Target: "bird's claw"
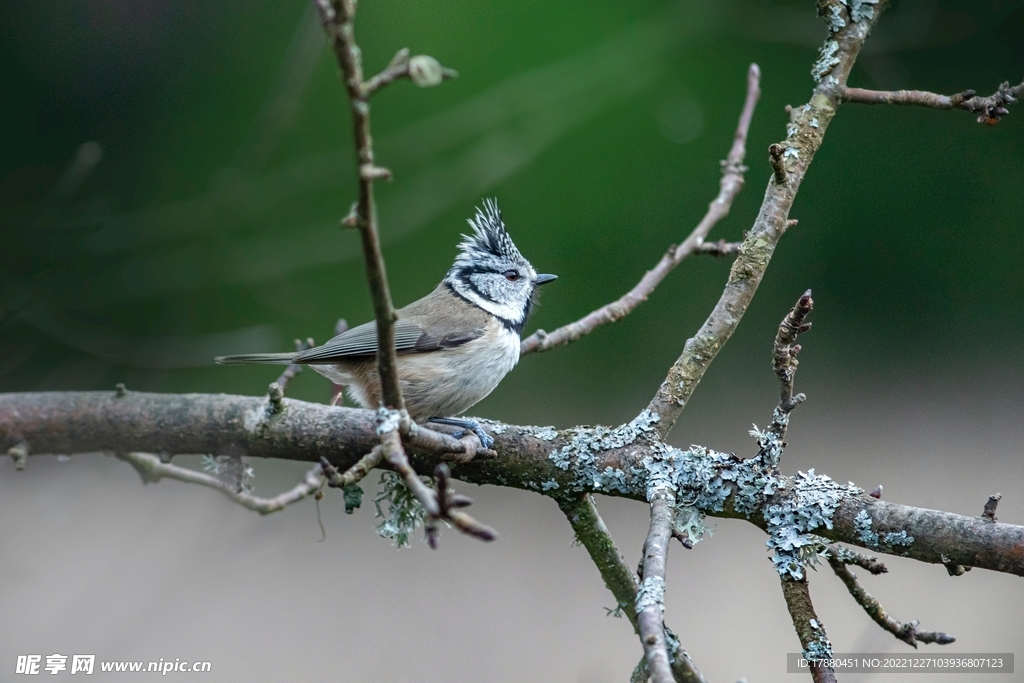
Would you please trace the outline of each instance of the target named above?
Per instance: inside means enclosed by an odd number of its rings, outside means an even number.
[[[473,431],[479,439],[483,448],[486,450],[491,450],[494,444],[494,439],[486,433],[478,426],[473,429]]]
[[[452,426],[461,427],[461,430],[452,434],[454,438],[459,439],[463,437],[468,429],[472,431],[480,441],[483,450],[491,450],[494,444],[494,439],[485,432],[483,430],[478,423],[472,420],[456,418],[432,417],[426,421]]]

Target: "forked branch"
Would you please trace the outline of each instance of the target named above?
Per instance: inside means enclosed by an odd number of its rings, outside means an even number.
[[[807,170],[821,144],[838,105],[834,89],[844,87],[850,71],[869,32],[881,14],[881,3],[867,15],[831,28],[821,59],[814,69],[818,84],[807,104],[790,110],[791,121],[786,139],[777,146],[782,149],[778,157],[785,172],[785,182],[777,182],[778,169],[769,184],[756,220],[743,241],[723,292],[711,313],[696,335],[685,342],[683,351],[648,406],[648,411],[661,417],[656,429],[662,437],[667,436],[711,363],[733,334],[746,311],[764,275],[778,242],[789,226],[789,212]],[[839,14],[848,12],[845,4],[836,0],[823,0],[818,4],[821,12],[834,8]]]
[[[161,461],[159,457],[153,454],[137,452],[115,453],[116,457],[129,463],[138,471],[144,483],[154,483],[165,478],[208,487],[219,491],[235,502],[250,510],[258,512],[262,515],[270,514],[321,490],[325,482],[323,474],[319,465],[310,469],[293,488],[271,498],[261,498],[242,491],[232,489],[216,476]]]
[[[919,630],[919,621],[912,621],[904,623],[897,621],[888,615],[878,600],[871,595],[862,587],[854,574],[850,571],[841,555],[834,555],[830,554],[828,561],[834,572],[846,586],[854,599],[877,624],[900,640],[916,648],[918,643],[935,643],[943,645],[955,642],[955,638],[945,633]]]
[[[658,263],[628,292],[617,300],[605,305],[574,322],[563,326],[550,333],[540,330],[521,342],[521,355],[544,351],[575,341],[600,326],[623,318],[643,302],[675,267],[690,254],[701,251],[721,255],[735,253],[738,249],[721,241],[717,247],[704,245],[704,240],[712,228],[729,213],[733,201],[744,185],[746,140],[755,107],[760,95],[760,69],[755,63],[748,68],[746,97],[729,154],[723,162],[719,193],[710,204],[705,216],[681,244],[671,246]]]
[[[881,91],[845,87],[840,90],[841,101],[864,104],[887,104],[919,106],[944,110],[960,109],[978,114],[977,121],[993,127],[1008,113],[1007,105],[1014,103],[1024,94],[1024,82],[1011,87],[1009,82],[1003,82],[993,94],[987,97],[976,96],[976,90],[968,90],[948,96],[924,91],[913,90]]]

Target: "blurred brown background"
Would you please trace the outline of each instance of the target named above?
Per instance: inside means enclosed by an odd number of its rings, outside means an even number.
[[[302,2],[136,4],[104,2],[0,7],[4,146],[0,176],[0,391],[110,389],[118,381],[135,390],[263,393],[275,370],[212,367],[214,354],[286,348],[293,337],[326,338],[339,315],[356,324],[371,317],[356,236],[336,228],[355,192],[344,95],[312,14]],[[70,458],[34,457],[22,474],[0,459],[0,543],[7,568],[0,592],[0,680],[12,679],[17,654],[96,654],[99,660],[211,660],[215,681],[625,681],[642,652],[627,622],[604,615],[613,600],[552,501],[530,493],[458,484],[501,538],[487,545],[446,532],[436,553],[420,542],[400,552],[376,536],[371,493],[351,518],[331,492],[320,504],[327,537],[322,543],[312,500],[263,519],[212,491],[169,481],[144,488],[131,467],[100,454]],[[397,177],[379,190],[383,241],[397,304],[422,296],[445,273],[466,217],[482,196],[498,196],[517,244],[539,269],[559,274],[530,325],[550,330],[621,294],[700,218],[714,191],[740,106],[746,64],[761,64],[764,94],[750,134],[748,187],[711,238],[737,239],[752,221],[769,174],[764,149],[785,134],[783,105],[805,102],[822,26],[809,2],[588,2],[489,4],[363,0],[357,30],[371,72],[406,44],[460,70],[460,78],[431,91],[397,83],[374,102],[378,157]],[[750,423],[765,424],[778,396],[769,361],[774,327],[804,288],[816,292],[815,329],[804,339],[797,385],[810,399],[795,413],[782,466],[787,473],[810,469],[869,489],[882,482],[888,500],[977,516],[990,493],[1003,492],[999,519],[1024,524],[1022,247],[1024,109],[987,129],[966,113],[848,106],[840,110],[793,209],[801,224],[787,233],[748,315],[701,385],[671,439],[751,455]],[[685,263],[630,317],[567,348],[527,358],[474,413],[517,424],[622,423],[642,408],[721,290],[729,263],[696,257]],[[787,681],[785,653],[799,650],[760,532],[744,522],[718,521],[715,536],[688,552],[674,545],[669,562],[667,621],[711,681]],[[1000,80],[1022,77],[1024,3],[897,1],[874,34],[850,82],[867,87],[991,92]],[[888,557],[889,575],[861,578],[895,618],[957,635],[956,644],[923,652],[1024,652],[1024,587],[1019,578],[978,571],[953,579],[942,568]],[[908,652],[857,608],[829,570],[812,575],[812,593],[836,651]],[[643,504],[599,498],[599,506],[627,559],[637,560],[648,519]],[[270,495],[295,483],[302,466],[255,461],[258,494]],[[295,398],[326,401],[326,381],[304,372],[288,391]],[[938,676],[943,682],[1019,680],[1019,675]],[[921,681],[923,677],[848,675],[842,680]]]

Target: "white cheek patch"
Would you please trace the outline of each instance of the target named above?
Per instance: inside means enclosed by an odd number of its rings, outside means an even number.
[[[456,278],[448,282],[457,293],[474,305],[514,325],[518,325],[524,322],[525,304],[516,302],[498,303],[481,297],[477,291],[460,280]]]

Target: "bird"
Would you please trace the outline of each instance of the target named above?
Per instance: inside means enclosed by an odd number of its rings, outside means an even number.
[[[468,221],[473,234],[463,235],[455,260],[440,284],[428,295],[397,310],[394,328],[397,370],[406,408],[411,418],[421,424],[428,422],[450,425],[473,431],[486,449],[494,443],[475,421],[456,417],[489,395],[520,360],[520,334],[537,300],[538,286],[557,280],[557,275],[539,274],[517,248],[508,233],[496,200],[487,198]],[[374,320],[344,332],[320,346],[297,352],[230,355],[215,358],[217,364],[304,364],[335,383],[346,387],[350,396],[363,408],[375,409],[382,404],[381,386],[376,366],[377,330]]]

